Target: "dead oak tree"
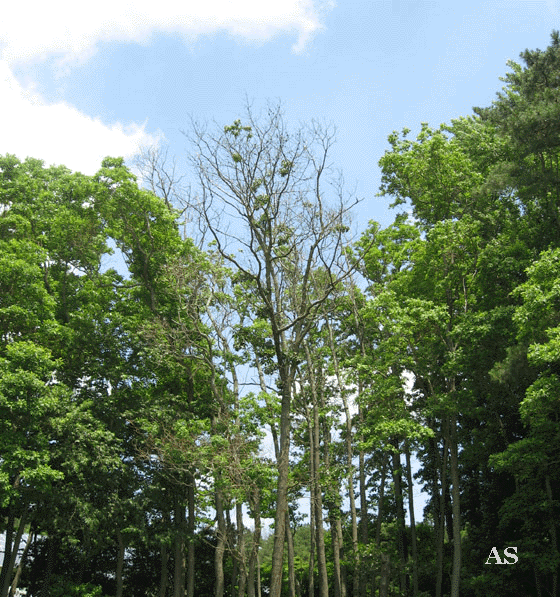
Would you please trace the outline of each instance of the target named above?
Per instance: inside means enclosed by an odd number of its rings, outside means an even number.
[[[344,251],[349,244],[348,211],[358,201],[346,201],[340,177],[336,178],[328,160],[334,139],[334,130],[315,123],[290,133],[285,126],[280,106],[269,106],[265,117],[257,118],[247,105],[245,121],[237,120],[231,125],[211,130],[193,123],[189,136],[196,150],[192,157],[200,185],[200,195],[195,203],[218,252],[234,271],[234,281],[242,285],[252,296],[252,321],[268,327],[274,356],[281,410],[275,531],[270,592],[271,597],[280,597],[288,492],[291,405],[293,383],[306,336],[318,319],[320,308],[338,284],[351,273]]]

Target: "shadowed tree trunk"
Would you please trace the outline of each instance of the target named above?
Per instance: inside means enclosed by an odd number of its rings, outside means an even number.
[[[392,458],[393,478],[395,498],[397,514],[397,544],[400,562],[400,567],[399,574],[401,591],[406,595],[407,589],[407,584],[406,566],[408,558],[406,539],[406,524],[402,488],[402,474],[400,456],[398,452],[392,452]]]
[[[353,571],[354,584],[353,589],[354,595],[358,596],[359,588],[360,567],[358,551],[358,529],[354,487],[353,462],[353,436],[352,423],[345,384],[342,378],[339,365],[332,326],[327,317],[327,322],[330,346],[337,383],[345,414],[345,428],[346,430],[345,441],[347,464],[347,482],[351,520],[351,528]],[[345,597],[346,589],[345,579],[341,586],[343,595]]]
[[[364,546],[367,545],[369,538],[369,528],[367,513],[366,483],[365,468],[365,453],[363,448],[359,448],[359,480],[360,502],[360,544]],[[365,597],[367,588],[367,578],[365,573],[360,568],[359,577],[359,597]],[[360,406],[358,414],[361,428],[363,425],[363,410]],[[360,434],[360,443],[363,444],[363,434]]]
[[[22,572],[26,562],[28,552],[31,545],[33,541],[35,536],[35,532],[30,526],[26,543],[23,552],[12,583],[10,590],[11,595],[15,595],[15,592],[18,587]]]
[[[245,541],[243,520],[242,511],[242,506],[240,503],[236,503],[236,517],[238,532],[238,541],[237,541],[239,557],[239,567],[238,597],[245,597],[246,593],[247,579],[247,568],[246,564]]]
[[[288,556],[288,569],[289,589],[289,593],[290,597],[296,597],[296,589],[295,570],[294,553],[293,536],[290,523],[289,514],[286,514],[286,537]]]
[[[187,597],[195,597],[194,589],[195,573],[195,545],[194,541],[195,527],[195,477],[190,471],[187,475],[188,484],[187,488],[188,514],[187,529],[187,564],[186,591]]]
[[[30,510],[26,507],[21,516],[14,539],[12,537],[14,525],[13,510],[11,513],[12,519],[8,521],[9,527],[6,532],[5,539],[5,547],[3,567],[2,566],[3,581],[2,594],[7,596],[11,586],[12,576],[22,536],[30,514]]]
[[[174,597],[185,597],[185,509],[185,505],[180,495],[177,494],[175,499],[174,518],[175,533],[174,552]]]
[[[261,580],[255,578],[258,567],[259,550],[261,538],[261,527],[260,504],[259,491],[257,487],[253,493],[252,508],[255,528],[254,528],[251,553],[249,561],[248,586],[248,597],[255,597],[255,582],[260,585],[260,581]],[[259,595],[260,593],[260,586],[259,587]]]
[[[413,479],[411,465],[411,458],[408,440],[405,440],[405,448],[406,464],[409,499],[409,512],[411,528],[411,542],[412,554],[413,576],[413,597],[417,597],[418,593],[418,557],[417,542],[415,518],[414,508],[413,483]]]
[[[224,559],[226,532],[226,527],[224,515],[222,490],[218,487],[215,488],[215,505],[217,524],[215,556],[214,562],[215,576],[215,597],[223,597],[225,585],[224,576]]]
[[[315,374],[313,370],[313,362],[307,342],[304,342],[304,346],[308,365],[307,370],[307,376],[310,388],[312,403],[312,417],[313,425],[312,429],[313,433],[309,443],[312,450],[310,456],[313,460],[313,473],[312,484],[314,485],[315,529],[315,540],[317,552],[318,571],[319,581],[319,597],[328,597],[328,582],[323,521],[323,513],[322,490],[320,479],[320,472],[321,468],[320,459],[320,425],[319,414],[320,406]]]
[[[461,525],[460,492],[458,462],[457,420],[456,415],[449,417],[448,428],[449,437],[450,455],[451,488],[452,500],[453,528],[453,563],[451,583],[451,597],[459,597],[460,591],[461,557],[462,552],[461,539]]]
[[[121,530],[118,528],[116,532],[117,536],[118,550],[116,572],[116,597],[122,597],[123,593],[123,573],[125,550],[125,545]]]
[[[159,593],[159,597],[166,597],[167,593],[168,579],[168,566],[169,556],[167,544],[162,540],[160,547],[160,574]]]
[[[381,529],[384,512],[384,494],[388,460],[388,456],[386,452],[384,452],[382,457],[381,474],[381,478],[379,492],[378,508],[376,524],[375,541],[376,548],[379,549],[381,544]],[[384,553],[382,553],[381,576],[383,575],[383,563]],[[375,573],[372,576],[372,583],[375,588]]]

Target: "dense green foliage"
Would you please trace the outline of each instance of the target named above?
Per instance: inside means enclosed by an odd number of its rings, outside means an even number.
[[[346,242],[348,205],[326,201],[322,185],[332,135],[316,127],[290,136],[277,109],[265,123],[238,120],[211,136],[201,131],[195,161],[203,199],[171,206],[173,180],[159,195],[143,188],[121,158],[107,158],[92,178],[35,160],[0,155],[0,528],[5,538],[0,597],[7,597],[19,585],[35,596],[315,596],[559,596],[560,378],[560,35],[554,31],[548,49],[523,52],[521,65],[512,62],[494,104],[434,129],[424,123],[413,140],[408,129],[389,135],[389,148],[381,159],[381,196],[390,197],[398,215],[385,230],[372,221],[351,246]],[[423,522],[414,521],[413,501],[420,483],[428,496]],[[516,561],[497,565],[493,550],[502,557],[507,547],[516,547]],[[275,519],[276,533],[265,536],[263,519]],[[113,254],[123,261],[117,270],[106,266]],[[247,376],[255,380],[252,393],[242,389]],[[413,478],[411,455],[420,463]]]

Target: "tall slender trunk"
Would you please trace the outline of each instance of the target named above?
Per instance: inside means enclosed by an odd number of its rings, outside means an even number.
[[[288,557],[288,569],[289,589],[289,593],[290,597],[295,597],[296,595],[295,564],[295,557],[293,540],[293,536],[290,523],[289,514],[288,512],[286,515],[286,537]]]
[[[545,484],[548,503],[548,508],[550,519],[550,527],[549,531],[552,541],[552,545],[556,555],[558,552],[558,544],[556,528],[556,523],[553,510],[553,497],[550,479],[548,473],[545,477]],[[558,568],[557,566],[552,575],[553,584],[552,597],[558,597]]]
[[[125,545],[121,530],[118,527],[116,533],[117,536],[118,550],[116,572],[116,597],[122,597],[123,593],[123,571],[124,565]]]
[[[162,540],[160,547],[160,580],[159,597],[166,597],[167,592],[168,578],[168,568],[169,554],[166,543]]]
[[[390,557],[388,553],[382,552],[381,555],[381,572],[380,576],[379,597],[388,597],[388,591],[390,571]]]
[[[247,577],[246,555],[245,550],[245,541],[243,520],[241,503],[236,503],[236,518],[238,533],[238,537],[237,541],[239,557],[239,566],[238,597],[245,597],[246,593]]]
[[[255,597],[256,570],[256,560],[251,552],[248,563],[247,586],[247,597]]]
[[[409,513],[411,529],[411,539],[413,574],[413,597],[418,597],[418,560],[417,541],[414,506],[414,489],[411,465],[411,458],[409,444],[408,440],[405,440],[405,445],[406,467],[407,472]]]
[[[216,485],[215,492],[215,506],[217,521],[216,545],[214,562],[215,586],[215,597],[223,597],[224,593],[224,556],[225,548],[226,528],[224,515],[222,489],[219,486],[219,477],[215,481]]]
[[[13,580],[12,584],[10,588],[10,594],[15,595],[16,590],[18,587],[21,576],[27,557],[29,550],[35,536],[35,531],[30,527],[28,531],[28,535],[24,549]]]
[[[324,535],[323,518],[322,491],[320,480],[320,462],[319,439],[319,406],[315,403],[313,408],[314,416],[314,448],[313,453],[315,477],[313,481],[315,485],[315,494],[314,498],[315,512],[315,539],[317,552],[317,556],[319,579],[319,597],[328,597],[328,583]]]
[[[56,535],[52,535],[47,540],[47,559],[45,575],[39,594],[39,597],[50,597],[50,590],[51,578],[54,570],[56,558],[58,553],[59,539]]]
[[[444,531],[445,527],[445,504],[446,480],[448,453],[448,443],[444,437],[443,457],[440,457],[436,438],[431,438],[430,442],[433,460],[433,466],[434,476],[432,485],[434,509],[434,514],[436,546],[436,588],[435,597],[441,597],[442,593],[443,567]],[[439,485],[438,483],[437,472],[439,469]]]
[[[447,481],[446,485],[445,492],[443,496],[444,512],[444,531],[447,532],[447,542],[452,545],[454,538],[454,524],[453,509],[450,484]]]
[[[334,512],[330,511],[329,519],[330,517],[331,536],[333,555],[333,575],[334,597],[342,597],[340,557],[340,547],[338,534],[336,525],[336,521]]]
[[[453,415],[450,419],[449,423],[450,427],[450,467],[451,473],[452,495],[453,527],[453,562],[451,586],[451,597],[459,597],[460,592],[461,558],[462,557],[461,532],[460,486],[458,464],[457,416]]]
[[[381,477],[379,491],[378,510],[377,515],[375,535],[375,547],[379,550],[381,542],[381,534],[382,520],[384,513],[384,494],[387,470],[388,456],[386,452],[384,452],[382,457],[381,472]],[[386,554],[382,551],[381,556],[381,568],[380,573],[381,577],[379,591],[380,596],[381,594],[381,589],[383,582],[384,567]],[[372,570],[372,592],[375,593],[375,572]]]
[[[535,580],[535,584],[537,591],[537,597],[542,597],[542,590],[541,585],[536,566],[533,563],[533,568]]]
[[[381,530],[382,520],[384,512],[384,494],[387,470],[388,457],[386,452],[384,453],[382,459],[381,476],[379,494],[378,511],[376,525],[375,543],[378,548],[380,546],[381,536]]]
[[[231,521],[230,511],[227,507],[225,510],[226,522],[226,545],[229,546],[229,551],[232,556],[232,561],[230,583],[230,592],[234,597],[236,594],[236,587],[238,582],[239,568],[239,560],[235,552],[236,540],[236,531]]]
[[[359,481],[360,503],[360,535],[359,533],[360,544],[364,546],[367,545],[369,538],[369,528],[367,513],[366,483],[365,466],[365,451],[360,446],[359,453]],[[366,597],[367,587],[367,576],[360,565],[358,573],[358,578],[359,588],[358,593],[359,597]],[[361,430],[363,427],[364,422],[363,417],[363,409],[359,406],[358,414]],[[360,430],[360,444],[363,444],[363,434]],[[362,390],[360,385],[360,391]]]
[[[397,452],[393,452],[392,455],[393,464],[392,468],[397,516],[397,543],[400,562],[400,568],[399,573],[401,593],[407,594],[407,581],[406,566],[408,557],[406,539],[406,526],[404,506],[403,502],[402,483],[401,477],[402,473],[401,469],[400,454]]]
[[[312,366],[313,362],[308,344],[304,343],[308,366],[307,372],[311,391],[313,410],[313,440],[311,443],[313,447],[311,455],[313,462],[314,475],[312,482],[315,488],[314,493],[316,542],[319,579],[319,597],[328,597],[328,582],[323,521],[322,490],[320,482],[320,443],[319,400],[315,376]]]
[[[284,543],[286,535],[286,515],[288,511],[288,488],[289,466],[290,436],[291,402],[291,376],[285,356],[277,351],[278,367],[281,382],[281,397],[280,435],[278,463],[277,498],[275,518],[275,528],[271,575],[270,597],[281,597],[283,564]],[[282,344],[278,340],[275,344]]]
[[[359,571],[360,565],[358,547],[358,529],[354,487],[353,470],[353,442],[352,423],[345,385],[343,382],[336,351],[333,331],[329,320],[327,320],[329,335],[329,339],[337,383],[345,414],[345,426],[346,432],[345,439],[345,443],[347,463],[347,482],[351,519],[352,561],[352,566],[354,573],[353,594],[358,597],[359,587]]]
[[[310,545],[308,565],[308,596],[313,597],[315,594],[315,485],[313,481],[315,474],[313,453],[313,427],[311,417],[308,410],[308,428],[310,445],[309,447],[310,455],[309,459],[310,479],[310,537]]]
[[[255,528],[254,528],[252,544],[250,560],[249,559],[248,597],[255,597],[255,577],[258,566],[259,552],[261,536],[260,499],[258,489],[255,489],[252,506]],[[256,582],[260,583],[258,578]]]
[[[175,498],[174,513],[175,540],[174,543],[174,589],[173,593],[174,597],[185,597],[185,534],[184,530],[185,516],[185,506],[181,495],[177,494]],[[179,487],[176,492],[180,492]]]
[[[341,516],[340,509],[341,498],[338,483],[334,483],[329,489],[329,499],[325,502],[328,509],[333,555],[333,584],[335,597],[342,597],[343,593],[343,586],[341,565],[342,533],[338,534],[338,528]],[[329,447],[332,441],[329,423],[324,421],[323,425],[324,449],[324,454],[323,458],[325,471],[330,471],[330,452]],[[318,385],[322,388],[322,380],[320,380]],[[324,400],[322,399],[320,405],[324,407]]]
[[[344,540],[342,526],[341,516],[338,516],[336,523],[337,529],[338,538],[339,550],[341,557],[344,557]],[[341,597],[347,597],[347,567],[342,565],[341,570]]]
[[[186,593],[187,597],[194,597],[195,565],[195,544],[194,540],[195,528],[195,477],[190,471],[187,475],[187,505],[188,509],[187,532],[187,560],[186,583]]]
[[[359,543],[365,546],[368,542],[368,533],[365,470],[365,454],[361,447],[358,454],[359,462],[359,472],[360,512]],[[358,547],[356,544],[355,559],[355,567],[353,573],[354,582],[353,585],[353,597],[366,597],[367,587],[367,578],[365,572],[362,568],[359,557]],[[360,353],[363,361],[366,357],[366,353],[364,339],[364,331],[356,298],[355,290],[356,286],[352,283],[350,295],[352,302],[352,309],[357,338],[359,343]],[[360,444],[363,444],[363,434],[362,430],[364,425],[363,414],[359,398],[363,392],[363,382],[360,376],[358,379],[358,416]],[[354,546],[354,533],[352,538]],[[350,467],[353,462],[349,462]]]
[[[7,550],[5,551],[4,558],[7,564],[6,575],[4,578],[2,591],[3,595],[7,595],[11,586],[12,576],[24,529],[27,524],[30,512],[29,508],[26,508],[21,516],[13,543],[9,555]],[[6,547],[7,545],[7,533],[6,535]]]
[[[261,576],[261,572],[260,557],[257,557],[257,597],[262,597]]]
[[[0,597],[7,597],[8,590],[10,585],[11,570],[10,566],[12,559],[13,537],[15,522],[15,514],[13,505],[10,503],[8,514],[5,535],[5,544],[2,568],[0,574],[0,582],[1,580],[0,588],[1,592]]]

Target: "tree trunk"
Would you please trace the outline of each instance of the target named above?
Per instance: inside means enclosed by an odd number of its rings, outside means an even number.
[[[550,479],[548,473],[545,478],[545,484],[548,503],[548,507],[550,518],[550,527],[549,531],[552,541],[552,545],[556,555],[558,552],[558,545],[556,529],[556,524],[553,509],[553,497]],[[553,586],[552,593],[552,597],[558,597],[558,566],[552,573]]]
[[[251,553],[248,564],[247,590],[247,597],[255,597],[256,568],[256,560],[253,555],[253,553]]]
[[[377,515],[375,537],[375,544],[377,549],[379,550],[381,542],[381,532],[382,520],[384,512],[384,493],[387,470],[388,456],[386,452],[384,452],[382,457],[381,472],[381,477],[379,491],[378,510]],[[372,592],[375,593],[375,585],[376,579],[374,571],[371,578],[372,584]],[[381,579],[383,576],[383,561],[384,555],[382,552],[381,559]],[[381,580],[380,582],[380,592],[381,590]]]
[[[314,501],[315,505],[315,523],[317,555],[319,578],[319,597],[328,597],[328,581],[323,524],[322,489],[320,481],[320,443],[319,400],[315,377],[312,367],[313,362],[308,345],[304,343],[305,350],[308,364],[308,378],[311,390],[313,406],[313,441],[309,441],[312,448],[311,458],[313,458],[313,465],[314,475],[312,482],[315,487],[315,497]]]
[[[160,548],[160,580],[159,597],[166,597],[167,592],[168,578],[168,565],[169,555],[166,542],[162,541]]]
[[[28,537],[19,563],[12,584],[10,588],[10,595],[15,595],[15,592],[18,587],[21,576],[27,557],[28,552],[36,532],[31,530],[31,524],[28,533]]]
[[[535,584],[537,591],[537,597],[542,597],[542,590],[541,585],[536,566],[533,563],[533,568],[535,579]]]
[[[175,535],[174,558],[174,597],[185,597],[185,518],[185,506],[181,496],[177,495],[175,499],[174,517]]]
[[[8,591],[10,585],[12,557],[13,543],[13,537],[15,522],[15,518],[14,507],[10,503],[5,534],[5,544],[2,568],[0,574],[0,578],[1,582],[0,587],[1,592],[0,597],[7,597]]]
[[[249,562],[248,596],[249,597],[255,597],[255,574],[258,566],[259,550],[261,538],[260,498],[259,500],[258,488],[254,493],[254,497],[252,506],[254,519],[255,528],[253,533],[253,537],[251,555]],[[257,578],[257,581],[260,585],[260,582]]]
[[[342,585],[342,575],[340,559],[340,554],[342,547],[342,538],[337,531],[341,516],[340,509],[341,498],[338,483],[331,483],[328,491],[329,495],[326,505],[328,509],[333,555],[333,584],[335,597],[342,597],[343,592]],[[324,440],[324,453],[323,458],[325,471],[330,472],[330,454],[329,447],[332,441],[329,424],[325,421],[323,434]],[[324,400],[321,394],[321,399],[320,406],[324,407]],[[321,378],[317,386],[322,387],[323,383]]]
[[[226,540],[225,545],[229,546],[229,551],[232,557],[231,560],[232,561],[230,582],[230,594],[235,597],[239,573],[239,560],[235,552],[236,542],[236,530],[232,524],[231,520],[230,511],[229,509],[225,509],[226,525]]]
[[[124,564],[125,546],[121,530],[117,528],[116,535],[117,533],[118,550],[116,572],[116,597],[122,597],[123,591],[123,570]]]
[[[58,550],[59,538],[53,535],[47,539],[47,559],[45,577],[38,597],[50,597],[50,589],[51,579],[55,564],[55,562]]]
[[[414,508],[413,483],[413,479],[411,465],[411,458],[408,440],[405,440],[405,447],[406,465],[408,486],[409,498],[409,511],[411,530],[412,564],[413,566],[413,597],[418,597],[418,559],[417,542],[415,518]]]
[[[369,528],[367,513],[366,481],[365,468],[365,451],[360,447],[359,454],[359,481],[360,503],[360,544],[364,546],[368,544],[369,536]],[[367,576],[360,566],[358,573],[359,588],[358,593],[359,597],[366,597],[367,587]],[[363,416],[363,410],[360,405],[358,413],[361,428],[364,423]],[[363,443],[363,433],[360,432],[360,443]],[[356,575],[356,570],[353,574]]]
[[[257,597],[262,597],[261,578],[261,574],[260,557],[257,557]]]
[[[286,535],[288,558],[288,567],[289,589],[289,593],[290,597],[296,597],[295,567],[294,555],[294,551],[293,536],[290,523],[289,515],[287,512],[286,517]]]
[[[337,524],[337,529],[339,549],[339,553],[341,553],[341,557],[344,557],[344,542],[342,526],[341,516],[339,515],[336,522]],[[341,597],[347,597],[347,566],[341,566]]]
[[[14,569],[21,540],[25,526],[26,526],[29,515],[29,509],[26,507],[20,519],[16,534],[14,543],[13,543],[6,576],[4,580],[4,584],[6,587],[6,595],[10,589],[12,573]]]
[[[217,543],[215,551],[215,597],[223,597],[224,593],[224,556],[225,546],[226,528],[224,516],[222,492],[220,488],[216,486],[215,493],[215,505],[217,521],[217,531],[216,535]],[[219,484],[219,478],[214,481]]]
[[[360,564],[358,550],[358,531],[353,474],[353,447],[352,420],[346,394],[346,389],[341,374],[337,356],[333,332],[330,322],[327,320],[329,335],[329,339],[337,383],[343,404],[345,415],[345,422],[346,434],[345,441],[347,464],[347,482],[351,519],[352,558],[353,576],[354,580],[353,587],[353,594],[358,597],[359,589],[359,570]],[[343,593],[345,593],[345,581]]]
[[[281,597],[283,564],[284,543],[286,534],[286,515],[288,511],[288,488],[289,466],[291,403],[291,383],[287,365],[282,362],[284,358],[282,354],[279,358],[279,369],[282,393],[280,427],[280,446],[278,462],[277,501],[276,506],[274,544],[272,558],[270,597]]]
[[[187,597],[195,597],[194,589],[195,575],[195,544],[194,540],[195,536],[195,477],[190,471],[187,476],[187,495],[188,509],[187,532],[187,560],[186,583],[186,593]]]
[[[436,537],[436,590],[435,597],[441,597],[442,593],[443,567],[444,534],[445,524],[445,506],[446,478],[448,454],[448,444],[446,439],[444,439],[443,454],[443,458],[440,457],[436,438],[431,438],[430,443],[432,448],[434,477],[433,484],[433,498],[435,514],[434,518],[435,526],[434,530]],[[440,473],[440,486],[438,489],[437,469]]]
[[[383,509],[384,503],[384,493],[387,470],[387,466],[388,458],[387,453],[383,453],[383,457],[381,471],[381,476],[379,492],[378,514],[377,517],[376,526],[375,543],[377,547],[379,547],[381,538],[381,529],[382,519],[384,511]]]
[[[313,428],[311,418],[308,410],[308,427],[310,442],[309,448],[310,452],[309,462],[310,474],[310,545],[308,565],[308,594],[310,597],[314,597],[315,593],[315,507],[315,485],[313,481],[315,475],[313,452]]]
[[[334,597],[342,597],[341,580],[340,553],[340,547],[338,534],[336,526],[335,513],[331,511],[329,513],[333,554],[333,575]]]
[[[460,592],[461,557],[462,555],[461,538],[461,521],[460,498],[460,490],[458,464],[458,455],[457,424],[456,415],[453,415],[449,423],[450,427],[450,463],[452,490],[453,530],[453,562],[451,586],[451,597],[459,597]]]
[[[390,572],[390,559],[389,554],[385,553],[381,553],[381,573],[379,591],[379,597],[388,597],[388,591]]]
[[[400,562],[399,579],[400,577],[400,589],[403,594],[407,593],[407,584],[406,566],[408,557],[406,539],[406,526],[404,506],[403,502],[400,454],[397,452],[392,452],[392,464],[394,488],[397,516],[397,544]]]
[[[245,597],[246,593],[247,577],[246,555],[245,550],[245,541],[243,520],[242,511],[242,505],[238,502],[236,505],[236,519],[238,531],[238,539],[237,541],[239,557],[239,568],[238,597]]]

